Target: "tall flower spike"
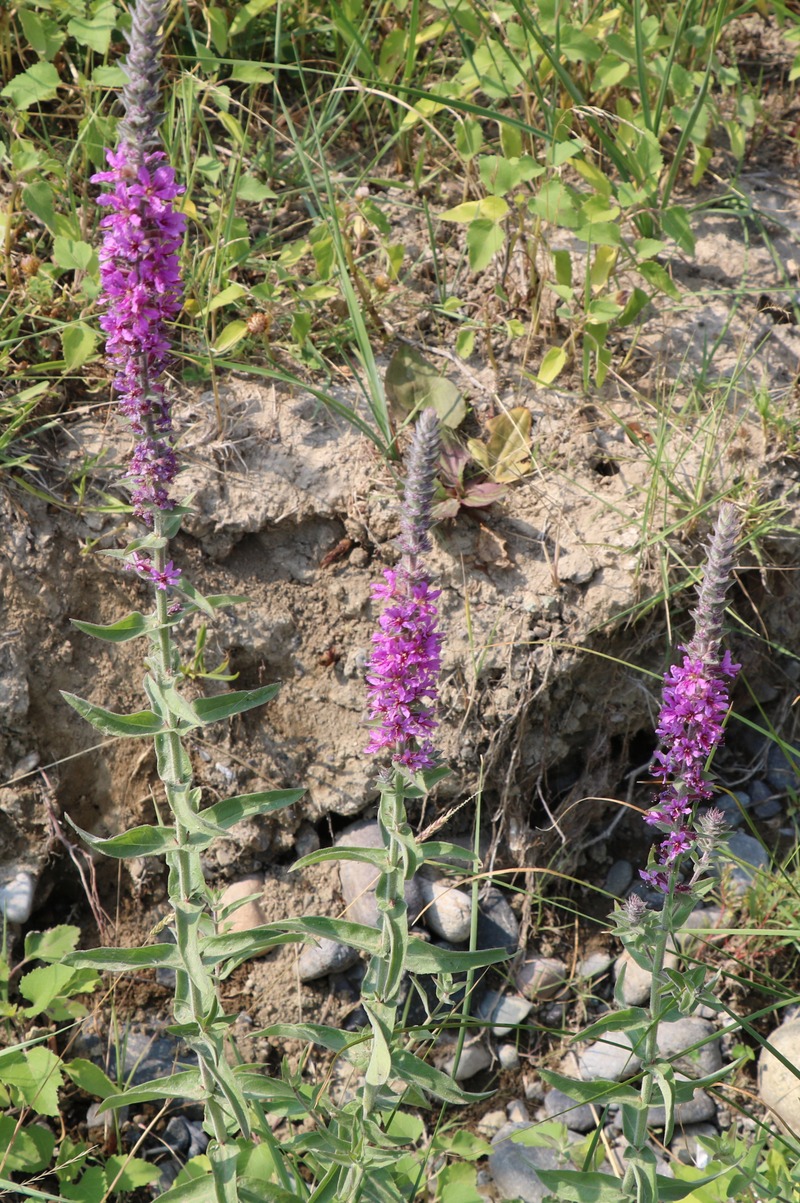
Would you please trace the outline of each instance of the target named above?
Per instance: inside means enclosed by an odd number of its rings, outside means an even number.
[[[437,758],[431,736],[437,725],[434,712],[443,636],[436,629],[440,591],[432,589],[418,562],[421,554],[430,549],[431,508],[440,444],[438,419],[433,411],[425,410],[417,423],[409,455],[399,543],[403,556],[396,570],[385,569],[383,583],[372,584],[372,596],[385,602],[367,671],[369,718],[374,722],[366,752],[372,754],[388,750],[394,763],[415,771],[435,766]]]
[[[691,825],[691,816],[696,803],[708,800],[714,793],[704,771],[709,755],[724,742],[724,721],[729,703],[729,684],[742,666],[733,664],[728,650],[720,657],[725,600],[734,565],[734,548],[740,525],[734,507],[726,503],[722,506],[708,549],[708,556],[695,612],[695,634],[684,652],[682,665],[672,665],[665,677],[662,705],[656,732],[662,744],[654,756],[653,775],[663,783],[656,805],[645,814],[645,822],[666,834],[657,851],[657,867],[639,871],[645,882],[665,892],[669,889],[671,871],[681,856],[690,852],[696,860],[695,875],[689,885],[677,885],[678,890],[690,889],[701,863],[707,862],[711,834],[718,838],[718,812],[713,811],[698,835]]]
[[[136,515],[151,524],[153,510],[173,508],[169,490],[178,470],[171,433],[172,421],[163,378],[169,359],[168,324],[176,319],[183,304],[178,259],[186,218],[174,210],[174,200],[184,192],[159,145],[162,26],[167,10],[166,0],[137,0],[133,13],[123,99],[125,114],[119,125],[120,140],[116,151],[107,151],[108,171],[96,173],[91,180],[107,186],[96,202],[110,211],[99,223],[105,234],[99,256],[104,312],[99,322],[107,335],[106,354],[115,371],[114,384],[120,407],[139,439],[127,472],[134,485],[132,498]]]

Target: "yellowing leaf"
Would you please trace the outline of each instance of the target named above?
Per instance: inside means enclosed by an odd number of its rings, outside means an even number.
[[[472,438],[468,442],[468,448],[473,457],[493,480],[500,482],[516,481],[530,469],[531,463],[529,456],[531,428],[531,412],[524,407],[516,407],[487,421],[488,442]]]
[[[440,215],[441,220],[463,223],[469,223],[478,218],[488,219],[494,222],[499,222],[509,213],[508,203],[500,196],[491,195],[476,201],[465,202],[446,211]]]

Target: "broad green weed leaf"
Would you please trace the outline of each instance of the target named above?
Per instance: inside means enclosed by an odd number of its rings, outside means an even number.
[[[661,226],[665,234],[674,239],[681,249],[688,255],[695,255],[695,239],[691,229],[691,221],[688,211],[682,206],[674,205],[661,212],[660,217]]]
[[[61,83],[57,69],[49,62],[39,62],[13,78],[2,90],[0,95],[9,97],[17,109],[25,110],[35,105],[54,98]]]
[[[59,1115],[58,1089],[63,1083],[62,1064],[60,1058],[50,1050],[41,1045],[27,1050],[13,1049],[0,1053],[0,1082],[16,1090],[27,1105],[42,1115],[55,1116]]]
[[[466,408],[462,395],[455,385],[446,377],[441,375],[433,365],[413,347],[404,344],[392,355],[386,370],[384,384],[386,395],[395,415],[402,421],[427,405],[435,410],[441,422],[450,429],[457,427],[465,416]]]
[[[71,693],[60,691],[65,701],[93,726],[106,735],[121,737],[138,737],[157,734],[165,727],[162,719],[152,711],[146,710],[127,715],[118,714],[97,706]]]
[[[42,180],[36,180],[24,188],[22,194],[23,203],[28,210],[43,223],[52,235],[58,232],[58,224],[54,204],[54,193],[49,184]]]
[[[666,294],[675,300],[680,300],[680,292],[663,266],[653,261],[640,262],[638,268],[639,272],[650,285]]]
[[[479,152],[483,143],[483,134],[480,124],[472,118],[466,118],[456,126],[455,139],[456,149],[463,160],[468,162]]]
[[[486,219],[494,223],[502,221],[509,212],[509,205],[502,197],[491,195],[478,200],[465,202],[446,211],[440,215],[440,220],[462,223],[470,223],[479,218]]]
[[[89,1166],[77,1182],[63,1184],[60,1189],[63,1198],[78,1203],[103,1203],[107,1196],[108,1186],[103,1166]]]
[[[105,625],[99,625],[72,619],[71,624],[83,633],[108,642],[119,643],[132,639],[155,629],[157,623],[154,615],[145,616],[139,612],[133,612],[113,624]]]
[[[241,341],[248,333],[247,322],[237,319],[228,323],[218,335],[212,347],[213,353],[220,354],[226,352]]]
[[[80,322],[74,322],[62,328],[61,333],[62,352],[66,369],[71,372],[75,372],[94,356],[96,350],[98,338],[97,334],[89,327]]]
[[[113,1155],[108,1157],[105,1167],[107,1181],[113,1193],[120,1193],[124,1191],[133,1191],[146,1186],[156,1181],[160,1176],[160,1169],[151,1162],[127,1155]]]
[[[64,34],[55,21],[45,15],[25,6],[17,8],[17,15],[21,24],[26,38],[39,58],[50,62],[64,43]]]
[[[38,1124],[31,1124],[18,1128],[14,1117],[3,1114],[0,1118],[0,1148],[5,1151],[3,1168],[5,1173],[36,1173],[46,1168],[50,1164],[55,1146],[55,1134],[48,1129]]]
[[[80,935],[80,928],[69,925],[60,925],[42,932],[30,932],[26,934],[24,947],[25,951],[25,958],[29,960],[36,959],[47,961],[56,961],[61,959],[76,948]]]
[[[547,385],[552,384],[558,377],[566,365],[568,357],[563,347],[551,347],[545,354],[541,362],[537,376],[537,380],[542,384]]]
[[[237,199],[247,202],[260,203],[269,199],[275,199],[277,194],[267,185],[249,175],[241,177],[237,185],[236,194]]]
[[[126,78],[121,68],[116,65],[105,65],[99,64],[94,67],[92,74],[92,83],[104,88],[115,89],[122,88],[126,82]]]
[[[537,195],[528,202],[529,212],[542,218],[554,226],[575,229],[581,224],[579,215],[573,197],[565,184],[558,180],[550,180],[544,184]]]
[[[72,18],[67,25],[67,33],[81,44],[87,46],[101,56],[105,56],[109,49],[111,38],[117,19],[114,4],[109,0],[101,0],[91,6],[90,15]]]
[[[21,978],[19,985],[20,994],[31,1004],[25,1010],[26,1015],[32,1018],[44,1012],[54,999],[61,994],[74,975],[74,970],[62,964],[54,963],[31,970]]]
[[[470,268],[475,272],[483,272],[498,250],[502,249],[506,239],[504,228],[487,218],[478,218],[470,223],[467,230],[467,243]]]
[[[76,239],[61,235],[57,235],[53,242],[53,258],[56,265],[66,270],[83,271],[93,273],[97,272],[99,265],[96,253],[92,245],[81,239]]]
[[[266,69],[262,64],[249,61],[237,61],[232,64],[230,78],[237,82],[247,84],[266,85],[274,83],[274,74]]]
[[[64,1071],[77,1086],[88,1094],[96,1096],[102,1099],[108,1098],[118,1092],[118,1088],[109,1078],[101,1068],[88,1060],[83,1058],[75,1058],[69,1062],[64,1063]]]

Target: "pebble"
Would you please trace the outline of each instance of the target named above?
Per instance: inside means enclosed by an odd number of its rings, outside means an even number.
[[[492,1062],[492,1054],[485,1044],[479,1040],[466,1043],[463,1048],[456,1069],[456,1062],[455,1053],[447,1058],[442,1065],[443,1072],[454,1078],[458,1082],[466,1080],[490,1066]]]
[[[634,868],[630,861],[623,859],[619,859],[612,864],[606,876],[604,886],[605,890],[619,898],[623,897],[634,878]]]
[[[7,922],[21,924],[26,922],[32,913],[36,884],[36,877],[31,873],[25,870],[19,870],[0,886],[0,916],[4,916]]]
[[[477,1009],[477,1018],[491,1025],[492,1034],[499,1037],[506,1035],[525,1020],[533,1008],[534,1003],[517,995],[508,995],[492,990],[487,990],[480,999]]]
[[[671,1022],[660,1022],[658,1030],[658,1051],[662,1057],[669,1059],[674,1069],[691,1078],[699,1078],[715,1072],[721,1068],[723,1064],[719,1041],[716,1037],[716,1029],[712,1022],[695,1016],[687,1016]],[[689,1054],[684,1051],[700,1041],[705,1042]]]
[[[418,883],[425,906],[421,917],[427,926],[440,937],[454,944],[462,943],[470,938],[472,907],[470,897],[452,885],[447,878],[432,880],[421,874]]]
[[[791,760],[784,753],[779,745],[773,743],[769,750],[765,776],[769,785],[778,793],[800,792],[800,776],[798,772],[798,757],[800,757],[800,747],[794,747],[795,755]]]
[[[129,1109],[126,1105],[112,1111],[108,1111],[98,1114],[101,1101],[90,1103],[86,1115],[87,1137],[90,1143],[105,1146],[114,1129],[116,1121],[120,1126],[127,1121]]]
[[[534,955],[517,964],[514,970],[514,975],[517,987],[524,996],[534,1002],[539,1002],[552,999],[563,991],[567,975],[567,967],[563,962],[555,958],[541,957]]]
[[[341,973],[352,967],[359,959],[358,951],[328,938],[318,937],[314,942],[306,945],[298,959],[298,975],[301,982],[310,982],[332,973]]]
[[[266,918],[259,900],[263,894],[264,878],[260,875],[253,875],[242,878],[230,884],[222,894],[219,905],[220,910],[252,895],[257,896],[241,905],[224,919],[220,925],[220,932],[225,933],[238,933],[250,931],[266,923]]]
[[[504,1070],[512,1070],[518,1068],[520,1063],[520,1059],[518,1049],[514,1044],[508,1043],[501,1044],[497,1051],[497,1055],[500,1066]]]
[[[683,952],[696,943],[703,943],[712,941],[716,938],[709,933],[699,936],[694,935],[697,929],[708,929],[722,926],[723,916],[722,910],[716,906],[707,908],[699,907],[689,914],[682,927],[676,934],[676,941]]]
[[[486,1138],[490,1139],[506,1124],[507,1120],[505,1111],[501,1109],[497,1109],[486,1113],[478,1122],[476,1126],[478,1132]]]
[[[375,891],[379,874],[375,866],[351,860],[344,860],[338,863],[342,894],[347,907],[346,919],[371,927],[379,927],[379,922]],[[359,821],[345,828],[336,841],[336,845],[380,849],[384,847],[378,824],[373,821]],[[414,923],[425,905],[418,878],[406,883],[405,892],[409,922]]]
[[[743,791],[733,791],[732,795],[724,793],[715,798],[713,805],[723,813],[729,828],[738,827],[744,820],[743,812],[751,806],[751,797]]]
[[[732,894],[740,898],[752,884],[758,871],[767,868],[769,861],[768,854],[759,841],[749,834],[735,831],[727,840],[727,850],[743,864],[727,863],[724,867]]]
[[[758,1091],[763,1103],[790,1132],[800,1132],[800,1083],[795,1073],[781,1062],[769,1049],[763,1047],[759,1055],[758,1068]],[[794,1066],[800,1065],[800,1019],[793,1019],[775,1029],[768,1037],[768,1042]]]
[[[506,1109],[508,1121],[512,1123],[530,1123],[530,1113],[523,1100],[519,1099],[514,1099],[508,1103]]]
[[[596,978],[607,972],[615,960],[612,955],[604,952],[598,951],[588,955],[580,960],[576,969],[577,978],[588,979]]]
[[[712,1139],[718,1136],[719,1132],[715,1125],[705,1122],[685,1126],[676,1133],[670,1145],[670,1151],[681,1163],[695,1166],[700,1169],[704,1169],[711,1159],[711,1155],[698,1139],[700,1137],[707,1137]]]
[[[536,1173],[536,1169],[556,1169],[559,1165],[559,1155],[553,1148],[527,1147],[507,1139],[515,1132],[531,1128],[531,1123],[517,1122],[505,1125],[492,1140],[493,1149],[489,1157],[489,1170],[500,1198],[518,1200],[522,1203],[540,1203],[550,1193]]]
[[[716,1114],[716,1101],[702,1089],[696,1089],[691,1099],[685,1102],[677,1104],[674,1111],[675,1125],[695,1124],[714,1119]],[[653,1105],[648,1110],[648,1123],[654,1127],[663,1127],[666,1123],[666,1110],[663,1105]],[[676,1081],[686,1081],[682,1074],[676,1074]]]
[[[544,1102],[545,1110],[548,1118],[560,1120],[571,1130],[581,1133],[587,1133],[596,1129],[597,1123],[591,1106],[587,1103],[579,1104],[566,1093],[557,1088],[553,1088],[546,1094]],[[602,1104],[598,1111],[598,1118],[602,1111]]]
[[[477,938],[478,947],[482,949],[491,948],[506,948],[510,953],[517,950],[519,939],[519,924],[503,892],[496,887],[491,886],[480,893]]]
[[[615,980],[618,980],[623,969],[625,974],[622,990],[622,999],[625,1006],[641,1006],[649,1001],[652,981],[652,972],[639,966],[626,950],[616,959],[614,970]],[[678,958],[674,951],[667,950],[664,960],[664,968],[675,969],[678,964]]]
[[[590,1081],[600,1078],[615,1081],[619,1081],[636,1073],[641,1065],[640,1059],[632,1050],[632,1039],[625,1031],[609,1032],[604,1039],[595,1041],[579,1054],[578,1059],[581,1075],[584,1080]]]

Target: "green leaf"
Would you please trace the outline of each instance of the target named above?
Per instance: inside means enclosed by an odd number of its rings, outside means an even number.
[[[357,846],[335,845],[334,847],[317,850],[297,860],[292,866],[292,871],[296,871],[315,864],[338,860],[347,860],[372,865],[378,870],[384,870],[387,865],[387,849],[371,849]]]
[[[469,224],[477,219],[487,219],[492,223],[501,222],[509,212],[509,205],[502,197],[491,195],[478,200],[465,202],[446,211],[440,215],[440,220]]]
[[[208,724],[245,712],[271,701],[278,693],[280,685],[275,684],[246,691],[234,691],[216,696],[200,698],[194,702],[194,708],[201,723]]]
[[[505,232],[501,226],[486,218],[478,218],[469,224],[466,238],[468,250],[470,268],[476,272],[482,272],[488,265],[498,250],[502,248],[506,240]]]
[[[0,1115],[0,1149],[4,1149],[4,1158],[3,1167],[6,1172],[15,1172],[29,1174],[39,1172],[50,1165],[55,1145],[55,1135],[49,1129],[34,1123],[18,1128],[15,1118],[9,1115]]]
[[[288,789],[259,792],[225,799],[206,808],[199,813],[199,818],[226,830],[242,820],[253,816],[270,814],[294,804],[302,798],[306,791],[302,789]]]
[[[680,292],[664,267],[654,261],[646,261],[638,264],[638,271],[650,285],[676,300],[680,300]]]
[[[16,108],[24,111],[36,104],[55,98],[61,80],[55,67],[49,62],[39,62],[20,74],[16,75],[2,90],[0,95],[9,97]]]
[[[443,1101],[458,1105],[466,1104],[489,1097],[491,1093],[469,1093],[462,1091],[450,1076],[436,1069],[405,1050],[396,1049],[393,1054],[393,1066],[404,1083],[415,1085],[426,1092]]]
[[[544,385],[552,384],[558,377],[567,363],[567,353],[563,347],[550,347],[542,359],[537,377],[538,382]]]
[[[254,203],[261,203],[266,200],[276,199],[277,195],[274,190],[264,183],[255,179],[252,175],[242,175],[239,180],[236,190],[236,198],[242,201]]]
[[[354,1034],[324,1025],[309,1023],[298,1024],[278,1023],[269,1026],[252,1035],[269,1039],[286,1040],[298,1040],[316,1044],[334,1053],[341,1054],[360,1043],[360,1039]]]
[[[57,266],[67,270],[86,272],[93,274],[97,272],[99,265],[96,253],[90,243],[58,234],[53,240],[53,259]]]
[[[225,325],[212,345],[212,351],[217,354],[224,353],[240,342],[248,333],[247,323],[239,319],[235,319]]]
[[[614,1176],[592,1171],[541,1170],[537,1167],[536,1173],[548,1190],[555,1193],[559,1199],[571,1203],[619,1203],[621,1197],[620,1188],[620,1179]]]
[[[675,205],[661,212],[660,217],[661,227],[665,234],[674,239],[679,246],[686,254],[693,256],[695,252],[695,239],[691,227],[691,221],[689,213],[683,206]]]
[[[646,1009],[639,1007],[630,1007],[622,1009],[611,1011],[580,1032],[580,1040],[592,1040],[608,1032],[623,1031],[638,1035],[645,1030],[649,1023],[649,1016]]]
[[[43,223],[51,234],[57,234],[58,224],[54,204],[54,194],[52,188],[43,180],[36,180],[24,188],[22,194],[23,203],[30,213]]]
[[[161,718],[152,711],[146,710],[127,715],[118,714],[92,704],[78,696],[65,691],[60,691],[64,700],[94,727],[107,735],[122,737],[138,737],[156,734],[164,729],[164,724]]]
[[[116,25],[116,12],[113,3],[108,0],[100,0],[100,3],[93,4],[88,17],[74,17],[68,22],[67,29],[68,34],[81,44],[87,46],[101,56],[105,56],[109,49],[112,33]]]
[[[41,1046],[25,1050],[15,1048],[0,1052],[0,1082],[18,1091],[25,1103],[41,1115],[54,1116],[59,1115],[58,1089],[63,1083],[61,1059],[50,1050]]]
[[[466,118],[456,126],[455,137],[456,148],[461,158],[468,162],[479,152],[483,143],[483,134],[479,122],[471,118]]]
[[[460,973],[507,961],[510,955],[507,949],[500,948],[471,951],[452,951],[426,943],[417,937],[410,937],[406,961],[409,971],[421,974]]]
[[[97,64],[92,71],[92,83],[103,88],[113,89],[122,88],[126,82],[126,78],[121,68],[117,65],[107,65]]]
[[[102,640],[113,643],[121,643],[147,633],[155,629],[158,624],[155,615],[145,616],[136,610],[114,623],[107,625],[100,625],[72,619],[71,624],[83,633]]]
[[[29,8],[22,6],[17,9],[17,14],[27,40],[40,59],[50,62],[64,43],[64,34],[56,22],[52,20],[47,16],[36,12]]]
[[[24,1010],[28,1017],[33,1018],[44,1012],[54,999],[60,995],[74,975],[74,970],[62,964],[56,963],[34,969],[23,976],[19,984],[20,993],[31,1005]]]
[[[65,366],[68,371],[73,372],[83,366],[94,355],[98,341],[97,334],[87,326],[80,322],[74,322],[60,329],[62,350]]]
[[[87,1168],[77,1182],[65,1183],[61,1186],[62,1197],[75,1203],[103,1203],[107,1196],[108,1186],[103,1166],[95,1165]]]
[[[77,1086],[88,1094],[104,1099],[111,1097],[118,1092],[118,1088],[109,1078],[101,1068],[88,1060],[83,1058],[75,1058],[69,1062],[65,1062],[63,1066],[66,1073]]]
[[[199,1069],[190,1069],[166,1076],[106,1097],[101,1102],[98,1108],[98,1114],[128,1105],[132,1106],[151,1101],[168,1098],[185,1098],[195,1101],[204,1101],[207,1097],[208,1093],[202,1081]]]
[[[112,1193],[127,1191],[132,1191],[156,1181],[160,1176],[161,1170],[151,1162],[124,1154],[109,1156],[105,1164],[106,1177]]]
[[[460,424],[466,413],[466,408],[462,395],[456,386],[446,377],[441,375],[435,367],[413,347],[403,343],[392,356],[386,369],[384,384],[387,398],[397,417],[402,421],[426,407],[432,407],[444,425],[452,429]]]
[[[101,971],[121,972],[138,968],[181,968],[180,956],[175,945],[170,943],[149,945],[145,947],[129,949],[101,948],[77,951],[68,955],[64,963],[82,968],[92,968]]]
[[[211,1163],[204,1154],[189,1161],[179,1175],[174,1186],[164,1193],[158,1196],[160,1203],[218,1203],[218,1197],[211,1170]],[[201,1175],[181,1181],[181,1177],[190,1167],[194,1167],[196,1163],[202,1163],[204,1168]],[[254,1146],[254,1148],[260,1148],[265,1146]]]
[[[553,1071],[540,1069],[540,1076],[550,1085],[560,1090],[577,1103],[603,1105],[613,1099],[614,1103],[638,1102],[641,1093],[637,1088],[610,1080],[598,1079],[587,1081],[573,1079]]]
[[[622,312],[617,319],[617,325],[622,326],[627,325],[634,321],[639,314],[649,302],[649,297],[642,289],[635,287],[632,291],[630,296]]]
[[[68,819],[72,827],[90,847],[115,859],[123,859],[143,856],[160,855],[178,850],[175,828],[171,827],[161,827],[144,824],[109,838],[99,837],[87,832]]]
[[[26,960],[58,961],[76,948],[80,935],[80,928],[69,925],[60,925],[42,932],[30,932],[26,934],[24,948]]]
[[[234,81],[247,84],[264,85],[272,84],[275,78],[273,73],[269,71],[260,63],[249,61],[239,60],[231,64],[230,78]]]
[[[544,183],[537,196],[528,201],[529,212],[541,217],[552,225],[576,230],[580,224],[580,218],[572,195],[567,186],[557,179]]]

